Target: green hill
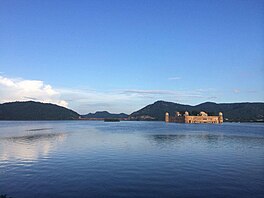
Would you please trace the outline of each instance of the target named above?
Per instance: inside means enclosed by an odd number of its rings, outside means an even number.
[[[77,119],[79,118],[79,114],[69,109],[53,104],[29,101],[27,102],[12,102],[8,103],[0,104],[0,120],[70,120]]]
[[[162,101],[157,101],[129,115],[130,120],[157,120],[162,121],[164,120],[165,112],[169,112],[171,115],[175,115],[176,111],[182,112],[188,111],[192,115],[197,115],[200,111],[204,111],[211,115],[218,115],[219,112],[223,112],[225,121],[236,122],[264,122],[264,103],[226,103],[220,104],[209,102],[204,103],[194,106]],[[80,115],[72,110],[53,104],[29,101],[27,102],[12,102],[8,103],[0,104],[0,120],[71,120],[78,119]],[[106,111],[99,111],[101,112],[92,113],[81,116],[84,118],[127,118],[129,116],[127,114],[112,114]]]
[[[168,102],[162,101],[158,101],[145,107],[131,114],[129,117],[132,120],[145,120],[145,118],[154,120],[158,120],[162,121],[164,120],[165,112],[169,112],[171,115],[175,115],[176,111],[182,112],[187,111],[192,115],[197,115],[200,111],[204,111],[209,113],[209,115],[218,115],[219,112],[223,112],[225,121],[238,122],[258,122],[256,121],[263,122],[264,120],[264,103],[224,103],[220,104],[209,102],[203,103],[195,106],[178,104],[179,103]]]

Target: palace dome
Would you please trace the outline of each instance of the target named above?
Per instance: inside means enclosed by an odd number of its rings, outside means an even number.
[[[199,115],[202,116],[208,116],[208,114],[202,111],[201,111]]]

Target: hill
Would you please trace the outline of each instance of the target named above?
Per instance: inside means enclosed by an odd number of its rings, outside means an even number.
[[[164,120],[165,112],[169,112],[171,115],[175,115],[175,112],[178,111],[182,113],[188,111],[192,115],[197,115],[200,111],[204,111],[211,115],[218,115],[219,112],[223,112],[225,121],[236,122],[264,122],[264,103],[224,103],[220,104],[209,102],[204,103],[194,106],[162,101],[157,101],[129,115],[123,113],[117,114],[113,114],[106,111],[98,111],[95,113],[91,113],[81,116],[82,118],[93,119],[110,119],[114,118],[119,119],[140,120],[157,120],[162,121]],[[0,104],[0,120],[70,120],[79,119],[79,114],[69,109],[53,104],[29,101],[27,102],[12,102],[8,103]]]
[[[80,116],[83,118],[99,119],[112,118],[127,118],[128,116],[128,115],[123,113],[117,114],[113,114],[106,111],[98,111],[94,113],[90,113],[85,115]]]
[[[28,102],[12,102],[8,103],[0,104],[0,120],[70,120],[77,119],[79,118],[79,114],[71,110],[54,104],[46,103],[35,102],[31,101],[26,101]]]
[[[236,122],[251,122],[264,121],[264,103],[224,103],[220,104],[209,102],[203,103],[195,106],[178,104],[179,103],[168,102],[162,101],[158,101],[145,107],[137,111],[132,113],[129,117],[129,119],[134,120],[145,120],[145,118],[154,120],[158,120],[162,121],[164,120],[165,112],[169,112],[171,115],[175,115],[176,111],[182,112],[187,111],[192,115],[197,115],[200,111],[204,111],[209,113],[209,115],[218,115],[219,112],[223,112],[225,121]]]

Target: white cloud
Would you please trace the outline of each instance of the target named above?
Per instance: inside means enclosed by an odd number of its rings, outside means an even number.
[[[169,77],[168,80],[180,80],[182,78],[177,76],[175,77]]]
[[[144,96],[149,95],[166,95],[177,96],[182,98],[183,97],[195,97],[199,98],[202,97],[200,91],[190,91],[192,92],[184,91],[166,90],[144,90],[136,89],[132,89],[130,90],[126,90],[122,93],[129,94],[135,94]]]
[[[60,97],[60,93],[52,88],[52,86],[44,83],[43,81],[37,80],[27,80],[16,78],[8,78],[0,75],[0,103],[8,102],[13,101],[20,101],[35,100],[43,102],[52,103],[67,107],[67,103],[65,100],[61,100]]]
[[[240,89],[234,89],[233,92],[237,94],[241,92]]]
[[[109,111],[115,113],[125,112],[126,113],[130,113],[143,106],[150,102],[148,98],[143,98],[139,96],[128,94],[122,93],[124,92],[119,90],[105,91],[99,91],[84,89],[67,89],[63,88],[58,90],[63,98],[69,103],[69,107],[75,110],[81,114],[103,110]]]
[[[118,90],[106,91],[99,91],[83,89],[58,89],[61,95],[69,104],[69,106],[81,114],[84,114],[89,112],[93,112],[101,110],[105,110],[116,113],[122,112],[127,113],[131,113],[145,106],[158,100],[162,100],[176,102],[191,102],[194,98],[203,101],[207,96],[204,92],[196,91],[186,91],[164,90],[155,90],[133,89]]]

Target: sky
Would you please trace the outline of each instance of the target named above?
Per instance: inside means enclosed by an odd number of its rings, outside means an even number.
[[[264,102],[264,0],[258,0],[125,0],[45,0],[0,0],[0,103],[15,101],[25,101],[29,100],[55,103],[72,109],[82,114],[98,111],[105,110],[115,113],[121,112],[130,113],[158,100],[162,100],[193,105],[209,101],[220,103],[243,102]]]

